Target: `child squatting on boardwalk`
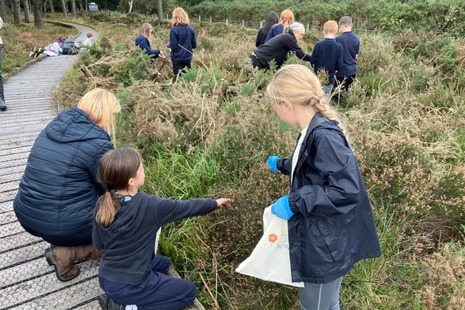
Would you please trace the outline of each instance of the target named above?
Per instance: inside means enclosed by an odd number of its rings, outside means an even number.
[[[157,231],[165,224],[185,218],[207,214],[222,206],[231,206],[232,202],[229,198],[174,200],[144,193],[138,189],[144,185],[145,175],[141,155],[133,148],[120,148],[106,153],[99,161],[98,178],[106,189],[105,194],[98,200],[94,218],[93,233],[93,244],[102,253],[99,268],[99,284],[106,294],[98,296],[98,301],[103,309],[123,309],[123,305],[137,305],[137,309],[170,310],[183,308],[193,303],[196,296],[196,286],[191,282],[167,275],[171,264],[167,258],[153,254]]]

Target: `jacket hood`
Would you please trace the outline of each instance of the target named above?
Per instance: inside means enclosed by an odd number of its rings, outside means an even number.
[[[143,42],[148,41],[147,39],[144,35],[140,34],[139,34],[136,39],[135,41],[136,45],[138,45],[142,43]]]
[[[90,140],[98,138],[110,139],[108,133],[93,121],[89,117],[86,113],[77,107],[74,107],[61,113],[46,127],[46,134],[49,139],[61,143]]]

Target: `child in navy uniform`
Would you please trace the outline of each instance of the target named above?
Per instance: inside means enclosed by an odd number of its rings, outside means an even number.
[[[144,51],[148,55],[149,55],[152,60],[159,58],[161,59],[165,58],[162,51],[159,49],[152,49],[150,44],[150,40],[153,38],[153,34],[154,30],[152,25],[148,23],[145,23],[141,26],[140,30],[140,34],[136,37],[135,41],[135,45],[137,46]]]
[[[267,95],[270,99],[279,118],[286,123],[299,128],[301,132],[293,155],[285,158],[274,156],[268,157],[268,165],[271,171],[285,174],[290,176],[291,185],[290,192],[273,203],[271,211],[277,216],[288,221],[289,248],[292,278],[292,282],[304,282],[305,287],[298,289],[301,310],[339,310],[339,293],[343,276],[349,272],[360,259],[379,257],[381,253],[370,202],[356,159],[337,121],[336,116],[327,103],[318,78],[305,66],[296,64],[283,67],[277,73],[267,88]]]
[[[328,79],[324,87],[325,96],[329,97],[334,85],[336,72],[342,67],[343,55],[343,51],[342,47],[335,39],[338,28],[337,22],[330,20],[325,23],[324,26],[323,31],[325,39],[316,43],[311,57],[311,62],[314,68],[314,71],[317,75],[320,70],[326,71],[327,73]]]
[[[345,16],[340,19],[339,24],[339,31],[341,34],[336,38],[336,42],[342,45],[343,49],[343,64],[336,74],[337,81],[342,84],[342,91],[347,92],[350,86],[355,79],[357,70],[357,57],[359,53],[360,45],[360,41],[358,37],[352,31],[352,20],[350,16]]]
[[[192,59],[193,51],[197,46],[195,31],[191,25],[189,25],[189,18],[186,12],[182,8],[178,7],[173,11],[171,20],[172,28],[170,31],[170,38],[169,47],[171,48],[171,52],[170,52],[173,65],[173,72],[175,79],[179,73],[183,71],[186,68],[190,68]]]
[[[154,255],[154,247],[157,230],[164,224],[188,217],[203,215],[213,211],[218,207],[231,204],[231,199],[221,198],[216,200],[212,199],[173,200],[153,195],[146,194],[138,190],[144,184],[145,176],[141,155],[133,148],[122,148],[107,152],[101,159],[99,163],[98,179],[106,187],[106,192],[97,203],[93,229],[93,243],[101,252],[101,259],[99,267],[99,282],[106,295],[100,295],[98,299],[102,309],[122,309],[123,305],[136,305],[139,310],[155,309],[160,310],[170,310],[183,308],[193,303],[196,296],[196,288],[194,284],[188,281],[167,275],[170,265],[169,260],[162,256]]]

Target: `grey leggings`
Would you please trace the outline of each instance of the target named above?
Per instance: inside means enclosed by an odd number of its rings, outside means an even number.
[[[300,303],[300,310],[340,310],[339,301],[339,294],[341,286],[342,281],[342,277],[339,278],[328,283],[319,284],[311,283],[305,283],[305,287],[301,288],[298,288],[298,292]]]

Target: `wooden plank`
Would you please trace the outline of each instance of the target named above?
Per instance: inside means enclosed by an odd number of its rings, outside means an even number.
[[[9,191],[18,190],[19,186],[19,180],[15,180],[15,181],[0,183],[0,192],[5,192]]]
[[[22,232],[2,238],[0,240],[0,256],[4,255],[1,253],[6,252],[19,247],[24,247],[28,245],[42,241],[42,239],[38,237],[34,236],[30,234],[25,231],[22,231]]]
[[[10,201],[14,199],[17,191],[9,191],[5,192],[0,192],[0,203]]]
[[[6,182],[8,180],[20,180],[23,174],[24,174],[25,164],[20,166],[6,167],[1,169],[0,172],[0,183]]]
[[[5,212],[9,212],[13,210],[13,201],[9,200],[11,201],[1,202],[0,203],[0,214]]]
[[[40,257],[44,259],[44,263],[45,261],[44,256],[44,252],[46,248],[50,247],[50,245],[44,241],[40,241],[35,243],[3,253],[0,256],[0,270],[3,269],[14,266],[18,264],[26,262],[32,259],[35,259]]]
[[[0,162],[2,169],[5,168],[18,167],[25,166],[27,163],[27,157],[23,157],[25,158],[16,159],[5,162]]]
[[[18,221],[14,212],[15,211],[7,211],[9,212],[4,212],[0,213],[0,226],[6,224],[12,223]]]
[[[18,221],[13,223],[11,223],[3,225],[0,226],[0,238],[2,238],[17,234],[24,231],[24,230]]]
[[[97,262],[93,261],[80,264],[81,273],[78,277],[68,282],[62,282],[57,279],[54,272],[22,282],[19,284],[5,287],[1,289],[0,300],[0,305],[7,308],[15,306],[21,306],[25,304],[30,304],[26,307],[31,307],[36,304],[38,307],[29,309],[67,309],[74,305],[78,305],[89,298],[95,298],[100,293],[97,278]]]

